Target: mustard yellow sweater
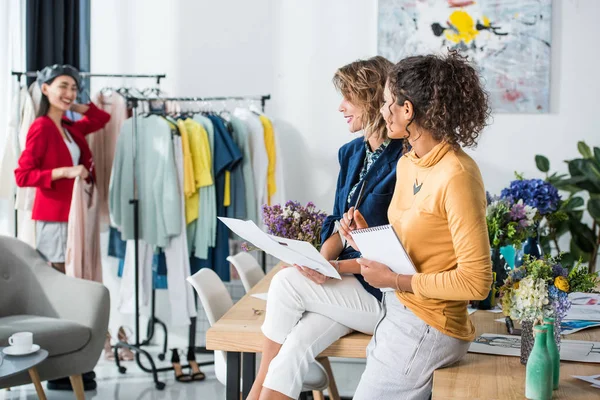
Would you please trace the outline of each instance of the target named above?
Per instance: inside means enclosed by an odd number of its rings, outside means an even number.
[[[413,150],[398,161],[396,189],[388,212],[389,219],[419,272],[412,277],[413,293],[397,293],[399,300],[425,322],[447,335],[464,340],[474,340],[475,331],[467,312],[468,300],[484,300],[489,292],[492,280],[491,261],[486,222],[486,198],[481,174],[474,160],[462,150],[456,151],[443,141],[422,158],[418,158]]]

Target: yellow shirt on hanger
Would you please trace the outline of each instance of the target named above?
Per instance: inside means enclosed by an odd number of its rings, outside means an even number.
[[[183,120],[177,120],[177,126],[181,135],[183,152],[184,168],[184,184],[186,224],[189,224],[198,218],[199,198],[199,191],[196,189],[193,164],[189,137],[186,126]]]
[[[225,170],[225,177],[224,198],[224,206],[227,207],[231,205],[231,174],[229,170]]]
[[[202,187],[213,185],[213,180],[211,174],[211,170],[212,158],[208,138],[208,134],[202,125],[192,119],[189,118],[184,121],[189,138],[190,148],[192,159],[195,183],[196,190]]]
[[[275,173],[276,169],[276,151],[274,131],[271,121],[265,115],[260,115],[259,118],[263,125],[265,146],[268,159],[267,182],[268,205],[271,205],[271,197],[277,190]]]

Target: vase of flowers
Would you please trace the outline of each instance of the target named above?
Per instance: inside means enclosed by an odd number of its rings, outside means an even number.
[[[535,209],[537,214],[534,217],[534,228],[521,247],[517,251],[515,257],[515,267],[523,266],[523,259],[525,254],[535,258],[540,258],[543,253],[539,241],[539,222],[547,216],[556,212],[559,208],[561,204],[561,198],[556,188],[552,184],[539,179],[518,179],[511,182],[509,187],[502,190],[500,198],[505,199],[510,199],[514,201],[522,201],[525,205]]]
[[[521,352],[521,363],[525,365],[533,345],[533,326],[542,323],[545,317],[555,318],[555,339],[560,349],[560,325],[571,305],[568,294],[575,291],[588,291],[598,283],[598,274],[589,274],[586,267],[579,262],[569,271],[561,265],[558,259],[548,256],[536,259],[526,255],[522,266],[511,271],[500,290],[503,314],[521,322],[522,329]]]
[[[263,222],[268,233],[277,236],[290,239],[305,241],[311,243],[315,248],[320,249],[321,242],[320,237],[322,226],[327,214],[316,208],[315,204],[309,201],[305,207],[296,201],[287,201],[284,205],[276,204],[271,206],[263,205]],[[246,243],[242,243],[242,248],[246,251],[254,249]]]
[[[535,208],[524,204],[522,200],[514,202],[512,198],[505,198],[491,197],[488,192],[487,198],[488,204],[486,212],[486,217],[489,239],[492,252],[492,259],[493,271],[495,275],[495,287],[498,288],[502,285],[510,269],[509,265],[500,253],[500,248],[509,245],[519,248],[524,240],[534,234],[534,229],[535,223],[534,219],[537,212]]]

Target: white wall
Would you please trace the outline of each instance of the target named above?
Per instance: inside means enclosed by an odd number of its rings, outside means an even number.
[[[105,0],[92,2],[91,16],[91,68],[92,72],[153,73],[166,73],[167,77],[160,86],[171,96],[250,95],[261,94],[272,91],[272,47],[271,0],[262,0],[250,2],[241,0],[224,1],[148,0]],[[121,81],[96,79],[91,83],[94,90],[106,85],[121,85]],[[151,79],[141,86],[151,86],[155,83]]]
[[[314,0],[299,2],[278,2],[275,15],[278,38],[274,52],[276,71],[274,113],[285,127],[283,139],[287,177],[289,182],[288,197],[304,201],[313,200],[328,211],[331,207],[337,169],[337,148],[349,139],[345,122],[336,110],[339,100],[331,84],[331,78],[336,68],[357,58],[376,55],[377,15],[377,0],[334,1],[322,2]],[[596,22],[600,16],[600,2],[595,0],[554,0],[553,5],[553,23],[551,81],[551,113],[538,115],[526,114],[498,114],[493,116],[492,123],[483,134],[479,145],[472,153],[479,164],[488,190],[497,194],[514,176],[514,171],[524,172],[527,177],[540,176],[535,167],[534,154],[539,153],[549,156],[553,169],[566,170],[563,160],[577,156],[576,144],[578,140],[586,140],[588,144],[600,146],[600,124],[598,117],[600,82],[597,69],[600,62],[600,48],[593,39],[600,31]]]

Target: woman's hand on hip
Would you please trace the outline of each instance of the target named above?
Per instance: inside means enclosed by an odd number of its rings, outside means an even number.
[[[340,232],[348,242],[355,250],[360,251],[358,248],[351,235],[351,232],[358,229],[363,229],[368,228],[368,224],[365,219],[359,211],[354,209],[352,206],[348,211],[348,212],[343,214],[343,217],[340,221]]]
[[[361,258],[356,260],[361,266],[361,273],[368,284],[376,288],[392,288],[396,289],[396,285],[395,282],[397,274],[394,272],[387,266],[381,263]]]
[[[312,281],[317,284],[323,284],[330,278],[318,272],[307,267],[294,264],[294,267],[303,275]]]

